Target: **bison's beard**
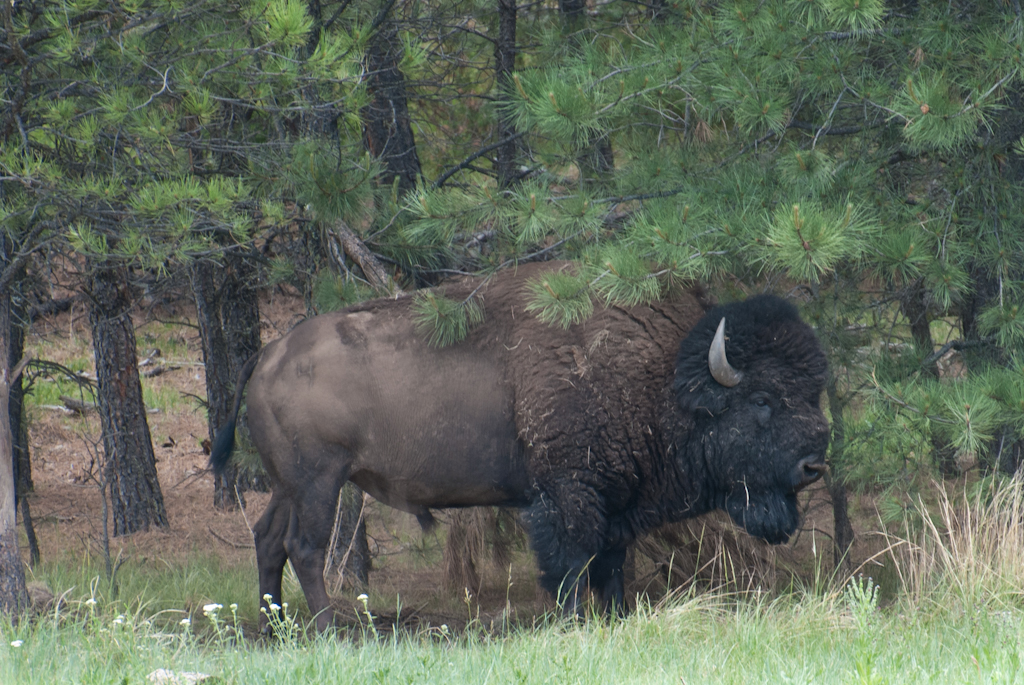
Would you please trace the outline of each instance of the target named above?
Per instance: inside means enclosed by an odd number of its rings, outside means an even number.
[[[795,494],[756,493],[743,489],[731,494],[726,500],[725,508],[734,522],[746,530],[750,535],[763,539],[772,544],[784,544],[796,529],[799,521],[799,516]]]

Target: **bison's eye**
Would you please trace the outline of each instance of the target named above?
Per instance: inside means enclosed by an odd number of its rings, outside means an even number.
[[[763,393],[755,393],[750,398],[750,402],[753,407],[753,412],[756,419],[760,424],[765,425],[770,420],[773,410],[771,398]]]

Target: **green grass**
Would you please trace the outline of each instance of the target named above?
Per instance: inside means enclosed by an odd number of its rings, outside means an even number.
[[[157,558],[133,558],[114,562],[118,567],[113,583],[107,579],[102,561],[99,557],[44,563],[33,571],[27,579],[45,583],[57,595],[67,593],[69,599],[84,602],[91,598],[110,615],[142,613],[148,615],[164,614],[158,625],[174,618],[174,622],[183,617],[193,618],[203,605],[213,602],[239,605],[238,616],[243,623],[255,626],[258,618],[258,599],[255,591],[257,575],[254,558],[250,563],[234,566],[226,566],[218,558],[205,555],[194,555],[171,562]],[[286,576],[286,591],[304,608],[297,582],[293,581],[290,572]]]
[[[60,396],[66,396],[89,403],[96,402],[94,394],[87,391],[83,392],[77,384],[64,378],[47,379],[41,378],[36,381],[27,397],[27,407],[32,408],[43,406],[58,406],[63,404]],[[143,399],[147,408],[158,409],[166,414],[195,408],[194,401],[182,395],[180,391],[171,386],[154,387],[146,379],[142,379]]]
[[[95,399],[91,392],[82,390],[78,384],[64,378],[52,379],[41,378],[36,380],[26,398],[26,406],[30,408],[44,406],[62,406],[61,396],[67,396],[77,400],[81,400],[92,403]]]
[[[181,325],[175,323],[150,321],[136,328],[136,339],[139,357],[140,359],[144,358],[150,349],[157,348],[161,350],[162,359],[175,360],[188,358],[188,348],[182,333],[183,329]]]
[[[140,327],[137,332],[137,359],[142,360],[152,348],[160,348],[161,360],[168,364],[188,360],[189,352],[183,337],[181,326],[169,323],[151,322]],[[96,399],[93,393],[81,389],[79,385],[58,374],[52,377],[37,377],[26,399],[27,406],[31,408],[62,405],[61,395],[92,403]],[[155,386],[151,379],[141,378],[145,407],[167,413],[190,410],[196,407],[195,401],[182,395],[177,389],[169,385]],[[93,363],[91,344],[86,338],[75,336],[66,340],[64,354],[69,356],[60,362],[73,372],[92,371]],[[53,349],[45,347],[34,350],[30,353],[45,359],[50,358]]]
[[[158,409],[165,414],[194,409],[196,405],[193,399],[183,396],[177,388],[170,386],[163,386],[156,389],[143,378],[142,382],[143,392],[143,400],[146,407],[152,409]]]
[[[846,592],[827,596],[808,595],[773,600],[753,598],[736,601],[722,595],[705,595],[669,603],[655,610],[643,607],[627,620],[608,622],[597,619],[580,624],[552,622],[541,628],[516,630],[496,637],[471,628],[458,637],[441,627],[378,638],[368,628],[354,639],[300,638],[278,642],[237,641],[232,637],[230,608],[220,609],[221,631],[211,631],[209,617],[192,618],[192,626],[181,626],[178,612],[162,623],[146,610],[126,611],[74,600],[62,613],[54,612],[14,628],[4,627],[0,655],[0,683],[140,683],[155,668],[209,673],[228,683],[426,683],[1019,683],[1024,679],[1024,614],[1019,610],[965,612],[939,608],[909,613],[861,605]],[[21,647],[9,647],[12,640],[22,640]]]

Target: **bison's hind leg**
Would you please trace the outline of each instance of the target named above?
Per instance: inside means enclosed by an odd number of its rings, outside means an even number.
[[[314,617],[317,631],[323,633],[333,622],[333,614],[323,578],[327,548],[330,541],[338,498],[342,486],[347,479],[348,468],[340,466],[336,469],[320,473],[301,496],[294,502],[284,542],[284,547],[298,578],[310,610]]]
[[[268,617],[271,603],[281,604],[282,598],[282,581],[283,571],[287,558],[284,542],[291,517],[291,504],[275,489],[268,506],[253,529],[259,577],[261,615],[259,620],[261,632],[268,631]]]

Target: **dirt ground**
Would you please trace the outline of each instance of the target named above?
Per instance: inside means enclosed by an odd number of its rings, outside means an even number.
[[[178,367],[142,382],[152,392],[170,400],[171,408],[147,415],[170,526],[111,541],[112,556],[161,559],[179,564],[193,555],[219,557],[224,563],[252,567],[252,593],[257,593],[251,527],[265,506],[270,494],[246,492],[247,509],[226,511],[213,507],[213,482],[201,442],[208,437],[205,414],[193,396],[205,397],[201,349],[193,309],[184,303],[147,308],[143,302],[136,319],[140,359],[161,345],[172,350],[159,357],[165,365]],[[523,544],[514,554],[511,569],[499,569],[487,562],[480,567],[483,584],[467,606],[465,594],[442,589],[441,553],[444,543],[444,525],[436,532],[423,535],[413,517],[373,503],[366,518],[375,560],[369,583],[377,596],[401,595],[408,621],[457,624],[475,611],[485,624],[510,606],[525,622],[553,607],[536,583],[534,561]],[[93,474],[101,452],[99,421],[93,410],[79,416],[29,400],[30,444],[34,490],[29,500],[43,560],[101,559],[102,499]],[[69,312],[34,323],[25,353],[64,364],[88,359],[86,372],[93,375],[87,311],[80,305]],[[763,562],[796,568],[825,553],[831,531],[831,509],[825,489],[818,484],[802,494],[805,511],[804,530],[794,543],[778,550],[757,547],[755,552]],[[265,343],[279,337],[304,317],[304,303],[298,295],[277,289],[261,301],[262,335]],[[639,553],[632,591],[651,589],[661,582],[658,567]],[[353,605],[353,592],[333,588],[339,604]]]

